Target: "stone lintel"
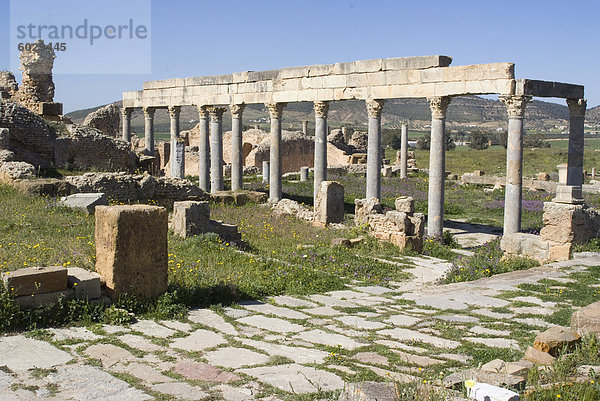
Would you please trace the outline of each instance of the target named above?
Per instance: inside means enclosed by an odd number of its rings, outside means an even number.
[[[584,98],[584,87],[585,86],[558,82],[524,79],[516,79],[515,95],[526,95],[540,97],[573,98]]]

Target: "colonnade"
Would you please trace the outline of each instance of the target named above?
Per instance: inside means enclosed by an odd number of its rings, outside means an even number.
[[[520,231],[522,197],[523,125],[526,104],[531,101],[531,96],[506,95],[499,98],[507,107],[508,125],[506,179],[504,223],[504,235]],[[428,218],[427,231],[429,236],[439,237],[443,234],[445,170],[445,127],[446,113],[451,96],[428,97],[431,114],[431,129],[428,194]],[[223,162],[222,117],[227,108],[214,106],[198,105],[200,138],[199,149],[199,184],[201,189],[212,193],[223,190]],[[574,197],[580,196],[583,179],[583,160],[585,100],[568,98],[567,103],[570,113],[567,189]],[[381,116],[385,100],[371,99],[366,101],[368,117],[368,135],[366,189],[366,196],[381,199]],[[282,199],[282,157],[281,150],[282,116],[286,103],[270,103],[265,105],[270,115],[269,200],[274,203]],[[323,181],[327,179],[327,118],[330,102],[316,100],[313,105],[315,116],[314,188],[314,196]],[[232,158],[231,181],[232,191],[243,189],[242,134],[242,116],[245,104],[229,105],[232,118],[232,133],[231,150]],[[184,146],[179,134],[179,124],[180,106],[169,106],[171,143],[171,176],[184,177]],[[157,107],[143,107],[145,126],[145,154],[154,155],[154,114]],[[131,108],[122,108],[123,140],[131,142]],[[406,177],[406,151],[407,133],[405,125],[402,129],[402,158],[405,162],[400,175]],[[303,131],[307,131],[307,124],[303,122]]]

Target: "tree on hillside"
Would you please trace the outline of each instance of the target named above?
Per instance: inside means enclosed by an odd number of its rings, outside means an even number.
[[[480,150],[487,149],[489,146],[489,139],[487,134],[481,131],[475,130],[477,131],[472,131],[470,135],[470,140],[469,147],[473,149]]]
[[[546,142],[543,134],[535,133],[537,134],[528,134],[524,135],[523,140],[523,146],[527,148],[550,148],[550,143]]]
[[[506,150],[507,146],[507,138],[508,134],[507,131],[503,130],[496,133],[496,138],[499,144],[505,148]]]
[[[430,148],[430,133],[427,133],[417,141],[417,148],[420,149],[425,150],[429,150]],[[456,145],[454,141],[451,137],[449,132],[445,132],[445,150],[449,151],[455,149]]]

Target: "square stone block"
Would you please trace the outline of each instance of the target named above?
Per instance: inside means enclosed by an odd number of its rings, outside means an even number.
[[[165,292],[167,288],[167,265],[168,261],[167,244],[167,237],[168,215],[166,209],[158,206],[140,205],[121,205],[117,206],[97,206],[96,211],[96,226],[95,230],[96,248],[96,271],[105,279],[108,295],[113,299],[124,293],[132,294],[147,298],[155,297]]]
[[[67,279],[69,288],[72,288],[76,299],[87,300],[96,299],[101,297],[101,277],[98,273],[89,271],[78,267],[67,268]]]
[[[171,228],[175,234],[185,238],[204,233],[209,231],[210,212],[209,203],[205,201],[204,202],[188,201],[174,202],[173,213],[171,220]]]
[[[415,213],[414,212],[414,200],[412,197],[406,196],[401,196],[395,199],[395,207],[397,211],[402,212],[409,214]]]
[[[6,289],[13,297],[61,291],[67,289],[67,269],[61,266],[50,266],[48,267],[37,267],[25,268],[14,271],[2,273],[2,278]]]
[[[341,183],[334,181],[322,181],[316,196],[315,205],[315,220],[323,224],[340,223],[344,221],[344,188]]]
[[[579,186],[575,186],[559,184],[556,188],[556,197],[551,201],[557,203],[578,204],[585,203],[582,195],[582,188]]]

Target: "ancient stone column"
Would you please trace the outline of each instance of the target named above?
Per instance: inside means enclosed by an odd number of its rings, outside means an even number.
[[[281,125],[282,111],[286,104],[284,103],[271,103],[266,105],[269,111],[271,123],[270,140],[270,166],[269,189],[269,201],[275,203],[282,199],[282,187],[281,183],[282,173],[282,167],[281,163],[282,159],[281,152]]]
[[[237,105],[230,105],[230,111],[232,116],[231,157],[232,162],[231,171],[231,188],[234,192],[243,189],[243,164],[242,141],[242,116],[245,104],[239,104]]]
[[[122,118],[122,139],[127,142],[131,142],[131,116],[133,109],[131,108],[121,108]]]
[[[263,161],[262,164],[262,181],[264,182],[268,182],[269,180],[270,174],[269,161]]]
[[[400,157],[401,155],[400,162],[400,178],[407,178],[408,144],[407,125],[402,123],[401,130],[401,150]]]
[[[308,135],[308,122],[307,120],[303,120],[302,123],[302,131],[304,135]]]
[[[180,132],[179,125],[179,119],[181,108],[180,106],[169,106],[168,110],[170,118],[170,177],[183,178],[185,175],[185,155],[178,157],[177,152],[181,150],[181,145],[178,145],[179,133]],[[182,151],[185,151],[184,147]]]
[[[443,233],[444,202],[445,162],[445,123],[446,111],[451,99],[450,97],[433,97],[428,99],[430,106],[432,118],[431,128],[430,151],[429,176],[428,201],[428,235],[432,237],[441,237]]]
[[[211,185],[210,192],[215,193],[224,189],[223,174],[223,153],[222,130],[222,116],[226,109],[221,107],[212,107],[208,109],[210,117],[210,161],[211,161],[210,165],[211,175],[210,173]]]
[[[313,107],[315,114],[315,139],[314,162],[314,173],[313,196],[316,200],[316,195],[319,190],[322,181],[327,180],[327,138],[328,132],[327,121],[327,117],[329,106],[329,102],[315,102]]]
[[[568,159],[567,166],[567,186],[581,187],[583,183],[583,166],[584,144],[584,120],[587,103],[585,99],[581,99],[569,98],[567,102],[570,114],[569,129]]]
[[[209,114],[206,106],[198,106],[199,118],[199,129],[200,133],[199,144],[199,187],[203,190],[207,192],[210,190],[210,155],[209,132]]]
[[[366,197],[369,198],[373,197],[379,199],[381,198],[381,161],[382,157],[381,152],[381,114],[384,103],[384,100],[379,100],[371,99],[366,101],[367,110],[369,118],[368,123],[367,163],[366,182]]]
[[[144,107],[143,110],[144,114],[145,126],[145,152],[149,155],[154,155],[154,118],[155,108],[151,107]]]
[[[506,105],[508,116],[507,159],[504,217],[504,235],[515,233],[520,231],[522,200],[522,170],[523,148],[523,120],[526,103],[532,99],[527,96],[500,96],[500,100]]]
[[[20,52],[20,69],[22,72],[22,83],[16,94],[15,100],[31,111],[38,114],[43,114],[44,105],[53,103],[55,91],[55,86],[53,80],[52,72],[54,60],[56,57],[53,47],[46,45],[42,39],[38,39],[33,46]],[[60,104],[60,113],[57,114],[62,114],[62,104]]]
[[[304,166],[300,168],[299,177],[300,175],[299,180],[302,182],[306,182],[308,181],[309,173],[309,167],[305,166]]]

